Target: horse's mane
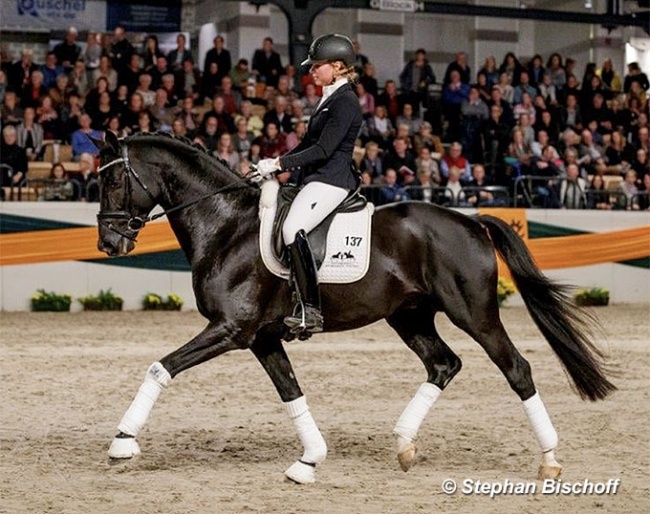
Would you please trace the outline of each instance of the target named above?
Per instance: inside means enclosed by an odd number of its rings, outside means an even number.
[[[231,167],[228,162],[218,156],[215,155],[204,146],[199,143],[197,143],[184,136],[179,136],[170,132],[162,131],[157,131],[152,133],[138,133],[130,135],[123,140],[126,142],[132,140],[163,137],[174,141],[180,143],[180,147],[196,155],[204,155],[215,164],[224,168],[237,177],[242,177],[242,175],[236,170]]]

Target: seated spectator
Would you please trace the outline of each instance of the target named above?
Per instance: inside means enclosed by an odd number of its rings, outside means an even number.
[[[186,39],[183,33],[178,34],[176,39],[177,47],[169,52],[167,59],[173,70],[178,71],[182,69],[185,61],[192,58],[191,52],[186,46]]]
[[[583,209],[587,207],[586,197],[587,187],[587,181],[580,176],[580,171],[577,164],[572,163],[567,166],[565,180],[560,182],[559,201],[562,208],[573,209]]]
[[[642,148],[639,148],[636,152],[635,157],[631,164],[631,168],[637,173],[637,177],[640,183],[644,181],[645,175],[650,175],[650,160],[648,156],[648,152]]]
[[[208,151],[213,152],[216,150],[218,143],[220,133],[219,132],[219,123],[216,116],[208,113],[204,116],[202,124],[195,135],[194,142],[198,143],[205,147]]]
[[[535,133],[532,122],[530,116],[526,113],[522,113],[519,117],[516,127],[520,129],[522,132],[527,145],[531,146],[535,139]]]
[[[156,91],[156,97],[154,105],[149,108],[149,112],[151,116],[157,123],[158,130],[168,132],[172,130],[172,124],[175,117],[174,109],[168,105],[168,96],[164,89],[161,88]]]
[[[422,121],[418,116],[414,116],[414,109],[412,105],[408,103],[405,103],[402,108],[402,113],[397,117],[396,122],[396,126],[403,125],[408,126],[408,136],[412,137],[418,132],[419,132]]]
[[[471,71],[467,61],[467,54],[461,51],[456,53],[455,58],[447,67],[443,81],[444,84],[449,84],[452,80],[451,76],[453,72],[457,72],[462,83],[469,85],[471,78]]]
[[[621,79],[617,72],[613,68],[612,60],[606,57],[601,68],[596,70],[596,74],[600,77],[604,87],[608,92],[610,99],[622,91],[622,84]]]
[[[11,125],[18,125],[22,121],[24,112],[22,107],[20,107],[19,99],[14,91],[8,90],[6,93],[0,109],[0,119],[2,126]]]
[[[240,155],[235,149],[233,144],[232,137],[229,133],[222,133],[219,139],[217,147],[214,153],[215,156],[222,160],[233,170],[239,169],[238,168],[240,160]]]
[[[71,140],[73,155],[76,159],[81,159],[82,154],[86,153],[90,155],[99,155],[99,150],[95,145],[90,138],[98,139],[100,140],[104,137],[102,133],[91,128],[92,120],[88,114],[83,114],[80,119],[80,128],[71,135]]]
[[[176,137],[181,138],[194,139],[194,134],[189,132],[186,127],[183,118],[176,118],[172,124],[172,134]]]
[[[151,89],[152,83],[152,79],[151,75],[147,73],[144,73],[139,76],[139,81],[135,93],[139,94],[142,98],[144,108],[146,109],[152,106],[155,102],[155,91]]]
[[[488,81],[487,76],[482,72],[477,73],[477,79],[476,83],[471,86],[476,87],[479,93],[479,96],[488,106],[491,101],[491,87]]]
[[[87,95],[84,103],[84,107],[87,112],[94,112],[98,110],[99,104],[99,100],[100,96],[104,93],[110,93],[108,87],[108,82],[105,77],[100,77],[97,81],[95,87],[90,90]]]
[[[499,74],[499,81],[497,85],[501,93],[501,98],[511,106],[513,105],[514,101],[514,88],[511,83],[511,77],[507,73],[503,72]]]
[[[243,100],[241,107],[241,112],[240,116],[244,118],[247,122],[248,130],[252,132],[257,137],[261,136],[264,124],[261,118],[253,113],[253,103],[249,100]],[[239,115],[238,117],[235,119],[239,119]]]
[[[29,162],[38,160],[42,157],[44,131],[42,126],[35,122],[35,108],[29,107],[25,109],[23,122],[17,126],[17,143],[20,147],[24,148]]]
[[[305,95],[301,98],[304,108],[304,112],[307,116],[311,116],[319,102],[321,97],[317,95],[316,86],[313,84],[308,84],[305,88]]]
[[[632,82],[638,82],[641,88],[646,92],[650,87],[650,82],[646,74],[642,72],[641,68],[637,62],[631,62],[627,65],[628,67],[628,74],[624,78],[623,90],[625,94],[630,90]]]
[[[44,139],[64,140],[68,140],[70,136],[69,134],[65,133],[63,124],[56,109],[54,108],[51,97],[45,95],[36,110],[37,116],[37,122],[43,127],[44,135]]]
[[[438,161],[432,158],[432,154],[430,150],[427,146],[422,146],[415,161],[416,169],[419,177],[420,172],[426,172],[428,178],[428,182],[430,181],[438,185],[441,183],[441,176]]]
[[[95,165],[94,156],[89,153],[82,153],[79,160],[80,170],[71,180],[75,186],[77,194],[77,200],[88,202],[99,202],[99,187],[98,178],[95,169]]]
[[[225,131],[231,133],[231,134],[235,132],[235,125],[233,117],[226,111],[225,102],[224,98],[217,94],[212,101],[212,110],[208,111],[204,116],[213,116],[218,119],[219,129],[219,134]]]
[[[255,139],[254,143],[260,145],[260,154],[262,158],[275,158],[285,154],[287,151],[286,140],[286,136],[284,133],[280,132],[277,124],[271,121],[272,122],[267,123],[264,129],[263,135]]]
[[[110,57],[107,55],[103,55],[100,59],[99,67],[92,72],[92,78],[91,82],[95,85],[100,77],[104,77],[108,83],[108,88],[110,92],[114,92],[118,85],[118,72],[112,67]]]
[[[359,103],[362,113],[363,117],[366,119],[370,117],[374,114],[375,105],[375,101],[373,96],[366,91],[362,83],[356,83],[356,93],[359,99]]]
[[[523,102],[523,96],[526,92],[531,99],[531,103],[533,103],[538,93],[537,88],[530,84],[528,72],[523,69],[520,73],[519,83],[514,89],[513,103],[516,105]]]
[[[230,70],[229,75],[232,81],[233,85],[233,89],[240,91],[243,94],[246,90],[249,80],[253,76],[248,66],[249,65],[248,60],[243,58],[238,61],[235,67]]]
[[[471,180],[471,171],[470,162],[462,155],[463,147],[459,142],[453,142],[449,148],[449,152],[443,156],[440,165],[440,169],[443,180],[443,184],[446,183],[449,178],[450,171],[452,168],[456,168],[460,170],[459,179],[468,182]]]
[[[128,64],[120,73],[118,77],[118,85],[126,85],[129,92],[134,92],[138,86],[140,75],[145,71],[142,69],[140,56],[136,53],[135,53],[130,56]]]
[[[466,199],[466,195],[463,189],[460,178],[465,173],[462,169],[452,165],[448,172],[448,179],[445,188],[445,197],[449,199],[449,206],[460,207],[468,206]]]
[[[131,134],[137,131],[139,114],[145,110],[143,98],[138,92],[134,92],[130,97],[128,108],[122,112],[120,119],[122,128],[127,134]]]
[[[532,150],[524,138],[523,132],[520,128],[516,127],[512,132],[512,138],[508,148],[507,155],[505,159],[505,163],[512,168],[511,178],[515,178],[520,176],[529,174],[533,157]]]
[[[537,118],[537,122],[533,128],[536,133],[540,131],[545,131],[548,137],[550,145],[557,146],[559,139],[559,128],[551,112],[547,110],[542,110]]]
[[[504,182],[502,175],[503,171],[502,163],[507,151],[510,139],[511,130],[502,113],[501,106],[495,103],[490,108],[490,118],[484,122],[482,129],[483,148],[485,159],[485,163],[488,168],[491,179],[496,181],[498,176],[499,183]]]
[[[68,201],[73,200],[75,192],[73,183],[69,178],[68,173],[62,163],[53,163],[50,173],[49,181],[43,189],[39,200],[48,201]]]
[[[430,203],[434,203],[436,199],[433,188],[438,187],[440,184],[434,180],[430,172],[426,168],[418,169],[415,185],[417,187],[413,187],[408,190],[409,197],[413,200],[422,201]]]
[[[241,116],[236,119],[236,131],[233,135],[232,140],[234,148],[240,154],[240,160],[247,159],[251,145],[255,137],[252,131],[249,130],[247,120]]]
[[[308,124],[310,118],[304,114],[304,108],[302,103],[299,99],[295,99],[290,105],[291,119],[292,126],[294,127],[294,131],[297,123],[302,121]]]
[[[613,122],[614,116],[612,111],[608,108],[603,94],[597,93],[593,96],[591,105],[584,114],[587,125],[593,121],[597,122],[597,132],[602,135],[610,134],[613,129]]]
[[[602,175],[594,175],[591,181],[591,183],[586,193],[587,201],[587,209],[611,210],[613,206],[610,200],[611,194],[607,189]]]
[[[384,92],[377,96],[375,104],[384,106],[388,117],[393,124],[395,124],[397,116],[399,116],[403,102],[403,98],[398,93],[396,84],[394,80],[386,80],[384,87]]]
[[[498,68],[496,64],[496,58],[493,56],[488,56],[485,60],[483,67],[479,70],[479,74],[483,74],[486,76],[488,88],[491,90],[493,86],[499,82],[499,73]]]
[[[286,100],[288,105],[292,104],[294,100],[296,100],[299,98],[297,93],[291,88],[290,83],[290,79],[286,74],[282,74],[278,79],[278,83],[276,88],[272,90],[271,96],[270,103],[274,103],[276,96],[283,96]]]
[[[385,204],[410,200],[410,198],[402,186],[397,183],[397,173],[395,169],[390,168],[385,171],[383,183],[381,190],[381,204]]]
[[[53,101],[55,108],[60,109],[67,103],[70,95],[74,90],[69,84],[69,77],[64,74],[57,76],[54,87],[50,88],[49,94]]]
[[[527,115],[531,126],[535,124],[536,118],[536,110],[531,97],[527,92],[522,93],[521,103],[516,104],[513,110],[513,115],[515,120],[518,122],[522,115]]]
[[[8,125],[3,128],[2,133],[3,138],[0,147],[0,164],[4,165],[1,170],[0,183],[0,187],[20,186],[25,183],[28,167],[28,161],[25,149],[17,144],[17,129],[12,125]]]
[[[370,140],[376,142],[380,148],[385,150],[388,149],[389,142],[394,133],[394,129],[389,117],[388,119],[386,108],[382,105],[375,105],[375,114],[366,120],[365,125],[365,130]]]
[[[613,174],[617,173],[623,175],[631,166],[631,164],[634,159],[634,152],[632,146],[628,144],[621,133],[617,131],[612,132],[610,142],[605,151],[605,160],[609,173]]]
[[[527,69],[529,76],[529,81],[531,85],[539,89],[544,80],[545,69],[543,63],[542,57],[537,53],[531,60],[529,64]],[[547,75],[551,78],[550,74]]]
[[[502,75],[505,74],[508,79],[507,83],[513,87],[518,86],[521,73],[524,69],[523,65],[519,61],[516,57],[513,52],[507,52],[499,68],[500,78],[500,84],[503,80]],[[504,98],[512,104],[512,98],[509,99],[504,91]]]
[[[154,90],[162,86],[163,75],[164,76],[173,72],[172,71],[165,56],[161,55],[156,58],[156,63],[154,67],[148,68],[146,65],[144,72],[150,75],[151,79],[151,89]]]
[[[121,137],[126,137],[126,135],[122,133],[122,131],[120,128],[120,119],[118,115],[114,115],[107,121],[106,130],[113,132],[116,136]]]
[[[43,75],[43,86],[48,90],[53,87],[55,87],[57,75],[65,75],[65,70],[57,62],[56,54],[52,51],[49,51],[46,55],[44,64],[40,68],[40,70]]]
[[[359,80],[360,83],[363,84],[365,90],[374,97],[376,102],[378,95],[378,82],[376,78],[375,72],[375,68],[373,64],[368,62],[363,65],[363,71]]]
[[[372,182],[377,182],[383,175],[383,162],[380,156],[380,150],[379,146],[376,142],[373,141],[366,143],[364,157],[361,162],[359,168],[362,173],[369,173]]]
[[[420,149],[425,146],[430,150],[434,159],[438,161],[442,158],[444,151],[440,137],[432,133],[432,126],[430,122],[425,121],[421,123],[419,131],[413,136],[413,146],[416,153],[419,153]]]
[[[217,91],[221,84],[222,75],[219,72],[218,65],[215,61],[209,64],[201,79],[199,91],[198,103],[206,103],[212,100],[217,93]]]
[[[547,72],[551,74],[552,81],[558,91],[563,90],[566,84],[566,72],[564,68],[561,55],[557,53],[552,53],[547,62]]]
[[[637,176],[635,170],[630,170],[625,173],[624,180],[619,184],[618,189],[621,194],[617,199],[617,207],[621,209],[632,210],[639,210],[640,208],[637,195],[639,192],[636,183]]]
[[[110,94],[106,91],[105,91],[99,95],[99,101],[98,105],[87,109],[87,113],[91,117],[92,121],[91,127],[95,130],[101,131],[106,129],[109,120],[116,114],[112,107]],[[80,119],[81,114],[79,114]]]
[[[155,124],[149,112],[145,110],[139,113],[138,118],[138,126],[134,133],[139,134],[149,134],[155,132]]]
[[[409,148],[409,142],[407,137],[396,137],[390,150],[386,152],[383,158],[383,166],[384,170],[393,169],[398,173],[397,180],[400,185],[404,183],[405,174],[409,173],[414,176],[416,168],[415,157],[413,153]]]
[[[560,110],[560,127],[563,132],[566,128],[570,128],[576,131],[581,131],[583,127],[582,113],[578,104],[578,100],[576,94],[568,94],[566,98],[566,105]]]
[[[241,93],[233,88],[232,80],[228,75],[222,78],[220,87],[218,90],[218,94],[223,98],[226,112],[231,116],[235,116],[240,111],[242,99]]]
[[[291,120],[291,116],[287,112],[288,105],[287,100],[284,96],[277,96],[272,109],[266,112],[263,119],[264,125],[268,125],[270,123],[274,123],[282,133],[287,134],[293,131]]]
[[[178,88],[177,89],[175,76],[171,73],[168,73],[162,76],[162,82],[159,88],[165,91],[167,98],[167,103],[171,106],[177,106],[180,100]],[[180,93],[183,94],[182,90]]]
[[[198,110],[194,105],[193,98],[190,96],[186,96],[183,100],[180,106],[173,108],[175,119],[182,119],[185,127],[188,132],[194,134],[200,125],[200,115]]]
[[[594,138],[592,132],[586,128],[582,133],[582,138],[579,150],[579,163],[585,166],[589,174],[592,174],[596,172],[597,168],[604,168],[605,164],[604,153],[604,149],[599,145],[594,142]]]
[[[286,140],[287,150],[289,151],[297,147],[303,139],[307,132],[307,123],[304,121],[299,121],[294,125],[294,130],[286,135]]]
[[[466,185],[471,188],[476,188],[475,190],[466,193],[466,199],[467,203],[475,207],[482,206],[507,206],[503,200],[504,199],[495,199],[493,192],[479,189],[494,185],[492,181],[486,176],[486,171],[483,165],[479,164],[475,164],[472,169],[472,180]]]
[[[31,80],[22,88],[21,100],[20,105],[23,109],[27,107],[37,107],[48,92],[48,88],[45,87],[43,81],[43,73],[38,70],[34,70],[31,74]]]
[[[156,67],[159,57],[165,56],[159,47],[159,42],[157,36],[153,34],[151,34],[146,37],[142,54],[143,65],[146,72],[150,72]],[[165,58],[165,63],[167,66],[167,62]]]

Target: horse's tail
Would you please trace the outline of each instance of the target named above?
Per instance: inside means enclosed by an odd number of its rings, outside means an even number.
[[[589,340],[593,328],[599,325],[593,317],[573,303],[567,293],[568,287],[553,282],[543,275],[535,263],[523,241],[504,221],[490,215],[479,215],[479,221],[487,230],[496,250],[509,267],[510,272],[532,318],[559,358],[563,366],[583,399],[587,398],[593,401],[604,398],[617,388],[606,377],[604,366],[604,356]]]

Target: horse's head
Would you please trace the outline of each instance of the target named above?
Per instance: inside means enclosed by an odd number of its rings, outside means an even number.
[[[98,224],[99,234],[98,249],[112,256],[127,255],[134,247],[138,233],[144,226],[146,217],[157,202],[149,186],[156,185],[150,180],[146,183],[147,179],[134,169],[130,161],[128,142],[117,138],[111,131],[107,131],[105,141],[93,140],[100,149],[99,183],[100,187],[100,210],[98,214]]]

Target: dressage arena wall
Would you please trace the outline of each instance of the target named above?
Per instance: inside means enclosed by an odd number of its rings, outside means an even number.
[[[95,249],[97,238],[96,224],[97,204],[19,202],[21,203],[0,203],[0,309],[6,311],[24,311],[30,309],[30,297],[39,289],[71,294],[75,299],[110,288],[124,298],[124,309],[140,310],[143,295],[148,292],[166,295],[173,292],[181,296],[185,302],[184,309],[196,309],[187,262],[166,229],[164,219],[158,227],[148,226],[142,233],[143,246],[148,231],[153,234],[165,228],[167,240],[154,244],[147,254],[123,258],[107,259]],[[560,241],[563,235],[583,233],[600,234],[611,233],[613,242],[617,232],[644,227],[647,231],[643,235],[647,252],[635,260],[625,260],[626,264],[608,262],[568,268],[543,270],[550,277],[582,287],[602,287],[609,290],[612,303],[650,303],[650,235],[650,213],[554,210],[520,210],[530,232],[533,226]],[[598,253],[600,248],[585,247],[585,252]],[[603,252],[610,238],[600,238]],[[80,303],[74,300],[72,310],[80,310]],[[462,209],[464,214],[475,214],[476,210]],[[568,236],[566,244],[575,245],[575,240]],[[521,303],[516,296],[510,303]]]

